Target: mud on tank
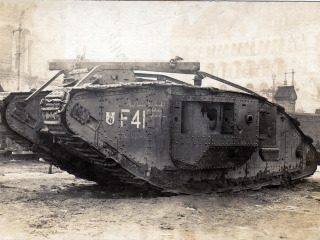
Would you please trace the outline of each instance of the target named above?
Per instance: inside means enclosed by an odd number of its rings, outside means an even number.
[[[61,71],[46,84],[32,94],[24,93],[12,93],[2,98],[2,127],[22,141],[28,142],[33,148],[48,156],[48,161],[77,176],[96,181],[101,184],[110,185],[125,184],[155,188],[165,192],[190,193],[250,189],[271,185],[277,185],[301,179],[313,174],[317,166],[317,153],[310,140],[300,129],[297,122],[286,113],[283,108],[268,101],[264,98],[245,88],[207,73],[200,71],[200,62],[184,62],[177,58],[167,62],[81,62],[58,60],[49,63],[49,69]],[[244,92],[226,91],[213,88],[200,87],[204,78],[220,81]],[[42,91],[45,87],[57,78],[61,73],[65,76],[65,87],[50,91]],[[169,75],[170,73],[189,74],[194,75],[194,85],[188,84]]]

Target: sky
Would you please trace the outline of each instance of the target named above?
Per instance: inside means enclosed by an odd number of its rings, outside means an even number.
[[[42,64],[40,59],[75,58],[85,50],[87,58],[91,60],[127,61],[138,60],[142,61],[147,60],[160,60],[167,61],[172,58],[170,50],[170,40],[172,28],[175,23],[178,16],[182,11],[187,11],[191,20],[199,15],[205,10],[208,3],[204,4],[200,4],[195,2],[186,2],[182,5],[176,2],[90,2],[68,1],[52,1],[48,2],[40,1],[36,1],[37,7],[33,14],[33,34],[37,44],[34,49],[35,61],[34,73],[40,73],[44,71],[39,68]]]

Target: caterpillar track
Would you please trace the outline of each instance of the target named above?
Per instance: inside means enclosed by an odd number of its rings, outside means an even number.
[[[251,91],[235,84],[201,71],[199,63],[182,62],[176,58],[169,62],[141,63],[121,63],[54,61],[49,64],[50,70],[58,70],[65,75],[65,87],[49,92],[42,91],[46,85],[30,95],[26,94],[12,94],[2,98],[2,131],[26,145],[35,147],[51,157],[50,161],[61,168],[80,177],[95,181],[103,185],[140,187],[149,190],[154,189],[158,191],[190,194],[203,192],[224,191],[237,191],[247,189],[256,189],[264,186],[286,184],[302,179],[313,174],[317,166],[318,157],[310,139],[298,128],[298,122],[285,113],[283,108],[270,102]],[[225,83],[246,93],[200,87],[204,77]],[[194,86],[167,75],[171,73],[190,74],[194,75]]]
[[[111,176],[103,174],[100,176],[96,176],[95,172],[97,171],[96,166],[76,156],[71,154],[66,150],[62,149],[48,132],[43,123],[40,108],[40,100],[50,92],[46,91],[41,93],[31,102],[24,102],[31,93],[4,93],[0,94],[1,110],[1,115],[0,132],[27,150],[33,151],[36,157],[42,158],[47,162],[68,172],[78,177],[87,179],[93,181],[99,182],[102,180],[97,177],[102,177],[104,181],[109,184],[117,183]]]

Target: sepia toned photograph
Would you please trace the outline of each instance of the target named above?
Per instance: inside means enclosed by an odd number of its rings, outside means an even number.
[[[204,1],[126,1],[0,0],[0,240],[170,240],[253,239],[320,239],[320,119],[320,2]]]

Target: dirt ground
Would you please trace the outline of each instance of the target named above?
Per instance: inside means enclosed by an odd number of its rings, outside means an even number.
[[[193,196],[145,197],[142,193],[125,190],[112,190],[101,187],[92,182],[80,179],[53,167],[53,174],[47,174],[48,164],[37,161],[10,160],[0,159],[0,240],[7,240],[21,239],[25,240],[44,239],[83,239],[138,240],[142,239],[154,240],[243,239],[320,239],[320,169],[311,177],[293,186],[267,188],[256,191],[247,191],[235,193],[219,193]]]

